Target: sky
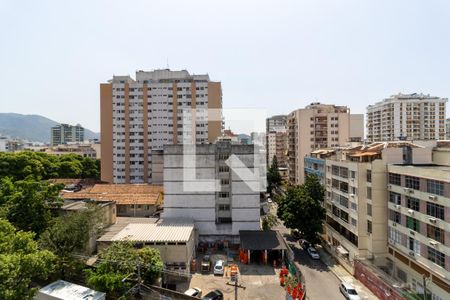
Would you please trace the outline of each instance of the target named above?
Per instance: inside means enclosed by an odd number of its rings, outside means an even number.
[[[60,122],[81,124],[94,131],[100,130],[99,99],[99,84],[108,81],[114,75],[134,75],[136,70],[150,70],[169,67],[173,70],[185,69],[194,74],[208,73],[213,81],[222,81],[224,109],[264,109],[268,115],[285,114],[316,101],[349,106],[352,113],[364,113],[367,106],[399,92],[407,93],[420,92],[448,98],[450,93],[450,1],[390,0],[357,0],[231,1],[150,1],[14,1],[0,0],[0,111],[42,115]],[[237,132],[247,131],[243,122],[230,123],[226,112],[226,126]]]

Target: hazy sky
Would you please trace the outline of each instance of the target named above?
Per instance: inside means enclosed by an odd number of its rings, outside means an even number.
[[[286,113],[315,101],[348,105],[353,113],[364,113],[366,106],[392,94],[400,92],[422,92],[443,97],[450,97],[450,1],[389,0],[269,1],[194,1],[2,1],[0,3],[0,112],[13,112],[29,114],[40,114],[60,122],[79,123],[95,131],[99,131],[99,83],[108,81],[113,75],[133,74],[137,69],[150,70],[167,67],[167,60],[171,70],[186,69],[193,73],[209,73],[211,79],[222,82],[224,108],[257,108],[268,109],[268,115]]]

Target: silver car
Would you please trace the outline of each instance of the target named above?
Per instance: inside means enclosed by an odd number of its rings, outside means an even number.
[[[342,282],[339,287],[341,292],[344,296],[346,299],[353,300],[359,300],[361,299],[357,293],[355,289],[352,285],[348,283]]]

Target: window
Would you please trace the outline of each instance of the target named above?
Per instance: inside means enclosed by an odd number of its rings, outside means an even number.
[[[371,170],[367,170],[366,178],[367,182],[372,182],[372,175]]]
[[[421,189],[420,188],[420,179],[418,177],[410,176],[405,176],[405,185],[407,188],[411,188],[417,190]]]
[[[407,216],[407,228],[411,229],[417,232],[420,232],[420,224],[419,220],[416,219],[411,217]]]
[[[229,185],[229,179],[221,179],[221,185]]]
[[[438,195],[443,195],[444,189],[444,183],[440,181],[432,180],[427,180],[427,192],[430,193]]]
[[[420,255],[420,242],[409,236],[408,245],[409,250],[413,251],[415,254]]]
[[[357,204],[353,202],[351,202],[350,205],[352,210],[356,211],[357,209]]]
[[[444,230],[442,230],[442,229],[429,224],[427,224],[427,237],[428,237],[443,244],[444,244],[445,239],[444,236]]]
[[[368,216],[372,216],[372,205],[371,204],[367,204],[367,214]]]
[[[427,250],[428,255],[428,259],[433,262],[442,267],[445,267],[445,255],[442,253],[433,248],[428,246],[428,252]]]
[[[392,203],[399,205],[401,205],[401,195],[397,193],[393,192],[389,192],[389,201]]]
[[[353,178],[354,179],[356,175],[356,172],[355,171],[351,171],[351,178]]]
[[[219,192],[219,198],[228,198],[229,197],[229,193],[227,192]]]
[[[406,196],[407,207],[416,211],[420,211],[420,200],[416,198]]]
[[[401,185],[401,176],[400,174],[390,173],[389,174],[389,184],[400,185]]]
[[[219,211],[229,211],[230,209],[230,205],[224,204],[220,204],[219,207]]]
[[[431,216],[444,220],[444,206],[437,204],[429,202],[427,202],[427,215]]]
[[[390,220],[395,222],[396,223],[400,224],[401,222],[401,214],[398,212],[393,210],[389,210],[389,218]]]
[[[389,239],[390,239],[395,243],[401,243],[402,239],[402,233],[394,228],[388,227],[388,233]]]
[[[371,234],[372,232],[372,222],[368,220],[367,223],[367,232]]]
[[[351,225],[353,226],[357,226],[357,220],[353,218],[351,218]]]
[[[367,197],[368,199],[372,199],[372,191],[371,187],[367,187]]]
[[[219,166],[219,172],[229,172],[229,167],[227,166]]]

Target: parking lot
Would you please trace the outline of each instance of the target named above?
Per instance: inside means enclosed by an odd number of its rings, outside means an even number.
[[[279,269],[274,270],[271,265],[254,264],[244,265],[240,263],[236,263],[239,267],[240,274],[238,282],[241,287],[238,288],[238,299],[258,299],[262,300],[271,299],[284,299],[286,294],[284,288],[279,285]],[[224,275],[214,275],[212,270],[208,273],[201,273],[199,267],[197,273],[193,273],[188,287],[196,287],[201,289],[204,295],[210,291],[217,289],[224,293],[224,300],[230,300],[234,299],[235,287],[228,276],[227,267]],[[212,267],[214,267],[214,262],[220,259],[225,259],[226,255],[211,255]],[[202,258],[199,257],[199,264]]]

